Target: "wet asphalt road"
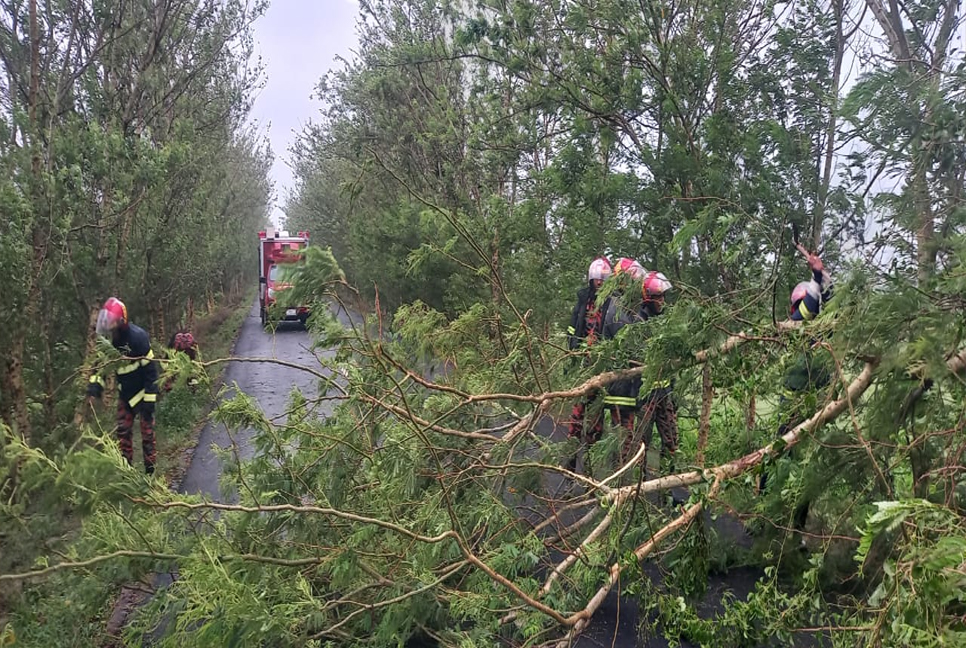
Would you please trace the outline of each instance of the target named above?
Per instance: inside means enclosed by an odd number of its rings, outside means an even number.
[[[277,422],[284,422],[290,391],[297,386],[308,399],[318,394],[318,378],[308,372],[267,362],[230,362],[224,374],[224,384],[230,387],[235,384],[244,392],[255,398],[267,416]],[[310,336],[297,324],[283,325],[273,333],[265,331],[260,325],[258,308],[256,302],[244,322],[233,352],[234,357],[277,359],[320,369],[317,358],[312,352]],[[209,423],[202,431],[196,451],[178,490],[188,494],[201,494],[214,501],[233,501],[233,493],[222,493],[219,485],[220,461],[211,447],[230,448],[234,442],[242,458],[251,458],[251,432],[242,430],[230,436],[222,424]],[[612,593],[595,616],[592,623],[574,644],[578,648],[609,646],[613,648],[661,648],[669,644],[662,638],[642,641],[638,638],[639,617],[637,604],[631,599]],[[730,590],[742,600],[753,587],[758,573],[749,570],[737,570],[724,579],[718,578],[709,583],[710,594],[704,612],[711,612],[725,590]],[[537,428],[540,435],[563,439],[566,433],[546,418]],[[343,311],[336,314],[343,323],[348,323],[350,317]],[[650,567],[645,570],[653,577],[659,578],[656,568]],[[686,647],[692,645],[685,641],[681,645]],[[316,351],[323,355],[331,352]]]
[[[284,422],[290,394],[296,386],[309,399],[318,394],[318,378],[309,372],[268,362],[230,362],[223,377],[224,385],[231,387],[236,384],[241,391],[255,398],[265,415],[275,423]],[[282,323],[274,333],[264,330],[260,324],[258,304],[256,300],[242,326],[233,351],[233,357],[275,359],[306,366],[323,373],[317,357],[311,352],[311,336],[297,323]],[[242,459],[247,459],[252,457],[251,431],[243,430],[230,436],[223,425],[210,422],[203,428],[193,457],[178,490],[187,494],[201,494],[214,501],[227,501],[219,486],[220,462],[212,447],[231,448],[233,439]],[[343,310],[336,314],[343,323],[348,323],[348,317]],[[320,355],[330,355],[328,351],[316,351]],[[320,415],[325,415],[326,409],[320,409]]]

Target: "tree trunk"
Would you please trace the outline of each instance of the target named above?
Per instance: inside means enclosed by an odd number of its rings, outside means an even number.
[[[27,301],[24,316],[25,322],[29,322],[38,310],[37,292],[46,259],[45,232],[39,221],[41,201],[42,171],[39,130],[37,115],[39,99],[39,61],[40,57],[37,9],[37,0],[29,0],[28,6],[30,49],[30,74],[28,96],[29,145],[31,152],[31,172],[30,190],[33,200],[33,207],[31,231],[34,248],[29,278],[27,285]],[[11,401],[12,414],[9,419],[27,445],[32,444],[23,371],[23,362],[28,331],[23,324],[13,334],[13,339],[6,363],[5,390]]]
[[[95,329],[98,315],[100,310],[99,306],[94,306],[89,311],[86,340],[83,358],[86,360],[92,357],[96,346],[96,331]],[[86,403],[82,400],[75,410],[73,421],[75,429],[78,429],[83,422],[86,414]],[[82,388],[86,389],[86,383],[90,376],[90,372],[86,371],[81,375],[84,382]]]
[[[707,445],[710,428],[710,419],[713,396],[713,388],[710,363],[705,363],[702,372],[702,406],[699,423],[697,447],[697,464],[704,467],[705,461],[705,453]]]
[[[749,431],[754,429],[756,419],[756,396],[755,392],[752,392],[749,398],[748,406],[746,414],[746,427]]]
[[[910,190],[913,194],[914,202],[918,212],[919,226],[916,232],[918,279],[921,286],[931,277],[935,270],[937,251],[935,243],[935,219],[932,207],[926,176],[926,161],[930,155],[925,146],[920,144],[920,148],[913,157],[913,166]]]
[[[124,270],[124,258],[129,230],[129,216],[126,209],[119,217],[119,225],[113,282],[111,288],[114,295],[120,294],[120,279]]]
[[[27,445],[31,444],[29,417],[26,401],[26,391],[23,376],[23,361],[25,346],[25,335],[21,334],[15,338],[10,348],[8,356],[5,361],[4,372],[2,379],[3,391],[8,395],[11,405],[11,412],[4,412],[4,420],[24,441]]]
[[[40,317],[41,327],[41,335],[43,351],[43,363],[44,401],[43,405],[45,432],[49,436],[56,427],[55,403],[54,396],[55,384],[51,345],[52,334],[49,316]],[[45,314],[52,311],[51,303],[46,303]]]
[[[833,72],[829,90],[828,120],[825,135],[824,167],[813,216],[812,232],[813,236],[812,247],[813,252],[819,250],[821,245],[821,238],[827,207],[827,201],[833,167],[835,146],[838,105],[838,97],[845,46],[845,39],[843,31],[843,18],[845,11],[844,0],[833,0],[833,7],[836,24],[836,49],[833,62]]]

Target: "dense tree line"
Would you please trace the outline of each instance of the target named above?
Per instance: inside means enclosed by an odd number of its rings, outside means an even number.
[[[722,344],[723,335],[786,320],[789,290],[806,272],[792,240],[821,253],[838,281],[836,302],[820,326],[839,388],[863,375],[863,361],[875,370],[865,402],[848,423],[814,422],[803,432],[818,442],[782,465],[784,494],[757,498],[735,487],[723,498],[764,535],[782,537],[796,501],[814,499],[825,561],[807,573],[804,591],[781,610],[789,627],[854,624],[868,641],[928,642],[962,636],[952,605],[926,620],[925,606],[898,620],[915,580],[910,571],[963,527],[963,473],[954,467],[962,445],[963,244],[966,113],[961,9],[957,1],[899,6],[874,0],[777,4],[758,2],[450,2],[375,0],[362,3],[359,55],[318,85],[326,108],[294,148],[299,183],[287,206],[290,220],[319,232],[353,283],[388,309],[409,346],[403,357],[443,356],[456,367],[450,383],[470,392],[543,394],[575,385],[573,373],[558,384],[554,351],[589,261],[601,253],[630,256],[666,273],[678,288],[679,302],[644,347],[625,339],[616,354],[646,360],[646,373]],[[773,439],[782,374],[809,338],[759,332],[778,343],[731,353],[701,368],[684,361],[678,382],[686,444],[693,460],[725,465]],[[391,380],[371,405],[423,425],[447,419],[458,430],[490,427],[458,416],[483,413],[439,387],[420,411]],[[856,556],[856,528],[864,534],[861,570],[840,558]],[[935,523],[912,513],[926,501],[937,504]],[[796,616],[805,600],[818,600],[822,614]],[[809,403],[816,413],[833,400],[834,389]],[[599,544],[627,552],[613,534]],[[825,585],[844,595],[824,597],[816,593]],[[949,573],[932,583],[947,593]],[[699,558],[678,560],[701,572]],[[962,546],[940,558],[953,564]],[[501,606],[491,598],[476,613]],[[373,349],[373,369],[386,366]],[[472,344],[470,330],[489,338]],[[842,586],[859,575],[862,587]],[[530,547],[524,534],[514,546]]]
[[[214,504],[166,492],[117,469],[117,457],[86,446],[55,461],[18,449],[32,488],[52,488],[94,512],[69,557],[6,581],[81,573],[95,582],[177,565],[180,577],[127,630],[133,641],[167,614],[178,618],[168,645],[400,645],[413,638],[446,646],[571,645],[613,591],[637,599],[643,636],[656,632],[710,646],[789,645],[800,638],[830,645],[954,645],[964,641],[962,567],[966,549],[964,370],[966,83],[958,2],[731,2],[362,0],[357,56],[319,83],[325,109],[292,150],[298,183],[286,206],[290,229],[310,229],[316,242],[296,276],[292,299],[316,305],[311,325],[327,353],[309,368],[327,392],[315,400],[293,392],[287,421],[270,420],[242,393],[218,406],[214,418],[235,430],[254,430],[252,461],[229,461],[225,479],[239,495],[237,504]],[[675,474],[645,472],[639,463],[648,448],[635,441],[623,457],[621,429],[608,425],[580,475],[565,468],[575,443],[551,439],[554,420],[566,420],[574,401],[635,372],[649,385],[672,372],[676,378],[682,444]],[[577,354],[566,349],[565,323],[592,258],[603,253],[634,258],[669,275],[676,291],[665,313]],[[794,243],[821,255],[835,280],[835,295],[814,321],[790,323],[788,292],[807,272]],[[737,566],[756,569],[754,591],[709,616],[699,605],[711,576]],[[788,367],[819,358],[828,372],[829,385],[780,400]],[[356,292],[379,306],[367,321],[340,326],[325,307]],[[734,546],[706,512],[741,521],[755,542],[750,552]],[[790,548],[794,513],[806,501],[811,506],[803,552]],[[653,496],[681,486],[690,490],[682,507]]]
[[[262,3],[164,0],[144,1],[47,2],[14,0],[0,5],[0,54],[4,73],[0,75],[3,229],[0,233],[0,273],[5,279],[0,320],[0,414],[7,425],[32,444],[49,445],[74,439],[71,414],[83,391],[72,381],[94,350],[94,321],[101,303],[111,294],[124,298],[132,318],[161,338],[186,320],[195,302],[201,310],[218,294],[236,292],[255,281],[253,233],[266,221],[271,153],[247,121],[253,93],[259,82],[259,70],[251,65],[251,23],[262,12]]]

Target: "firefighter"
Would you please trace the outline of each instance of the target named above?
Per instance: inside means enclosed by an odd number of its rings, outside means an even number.
[[[597,292],[603,283],[612,273],[612,266],[606,257],[598,257],[593,260],[588,269],[588,284],[578,291],[576,304],[572,313],[570,326],[568,328],[568,347],[572,351],[591,347],[599,337],[601,330],[601,315],[609,300],[598,306],[597,301]],[[596,398],[597,394],[592,392],[574,405],[569,425],[569,438],[583,439],[584,418],[587,406]],[[595,420],[587,437],[591,444],[599,439],[602,430],[600,421]],[[572,471],[576,466],[576,455],[569,462],[568,466]]]
[[[630,308],[621,302],[626,291],[636,282],[640,281],[646,276],[644,268],[635,260],[623,257],[618,262],[615,274],[620,279],[614,295],[609,301],[604,311],[602,332],[604,339],[614,339],[624,326],[642,321],[640,316],[641,306]],[[613,424],[629,431],[633,431],[635,415],[638,407],[638,396],[641,385],[640,375],[631,378],[615,381],[608,385],[604,401],[605,407],[610,410]]]
[[[181,352],[186,354],[190,360],[197,361],[197,344],[191,332],[184,330],[179,330],[170,337],[168,344],[168,357],[171,358],[171,352]],[[187,384],[192,391],[196,389],[199,383],[197,376],[193,375],[188,378]],[[174,383],[174,377],[167,380],[164,386],[164,393],[170,392]]]
[[[182,329],[171,336],[167,348],[185,353],[192,361],[196,361],[197,347],[195,340],[190,332]]]
[[[653,382],[649,392],[640,402],[638,406],[642,414],[641,428],[645,445],[650,447],[655,425],[661,440],[661,457],[662,469],[669,474],[674,473],[674,457],[678,447],[677,409],[673,397],[673,382],[671,378],[662,376]],[[642,303],[639,316],[642,321],[661,315],[664,309],[666,294],[672,289],[672,285],[662,272],[652,271],[645,276],[642,285]],[[629,444],[624,451],[626,456],[631,449]]]
[[[793,365],[787,370],[783,379],[783,389],[779,404],[780,424],[776,435],[781,437],[801,421],[802,397],[809,392],[822,389],[830,383],[831,375],[826,363],[815,357],[814,351],[821,343],[821,339],[811,339],[808,348],[798,356]],[[800,248],[805,256],[813,277],[809,280],[798,283],[791,292],[789,303],[789,318],[794,321],[809,322],[817,317],[824,305],[832,296],[832,281],[819,257]],[[807,496],[793,511],[793,528],[798,532],[803,532],[811,503]],[[759,481],[759,493],[764,493],[769,474],[764,470]],[[806,547],[803,538],[800,547]]]
[[[122,363],[116,370],[116,378],[119,388],[116,433],[122,454],[129,464],[133,464],[133,435],[134,417],[139,415],[145,471],[149,475],[155,473],[156,453],[154,426],[154,415],[158,389],[157,384],[158,370],[147,331],[129,322],[126,306],[117,297],[108,298],[99,313],[96,328],[97,334],[110,340],[123,357]],[[101,375],[96,372],[91,376],[88,388],[88,401],[102,398],[105,383]]]

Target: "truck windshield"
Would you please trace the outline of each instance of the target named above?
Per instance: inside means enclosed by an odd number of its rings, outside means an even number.
[[[277,281],[279,276],[280,272],[279,266],[275,265],[272,265],[269,270],[269,274],[268,279],[273,282]]]

